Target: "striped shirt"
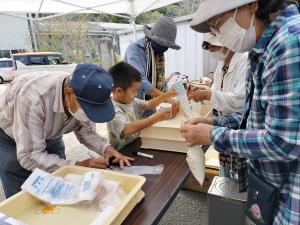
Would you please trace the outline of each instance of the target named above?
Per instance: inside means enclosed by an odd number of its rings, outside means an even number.
[[[229,127],[214,126],[211,132],[212,142],[216,149],[220,152],[234,152],[247,159],[253,169],[255,159],[257,164],[254,169],[255,173],[268,182],[279,188],[283,182],[285,177],[289,176],[288,180],[284,183],[283,187],[280,191],[282,195],[279,200],[273,224],[280,225],[284,224],[295,225],[300,224],[300,112],[300,17],[299,12],[296,6],[292,5],[281,12],[281,13],[268,27],[249,56],[249,68],[246,81],[246,95],[249,96],[251,79],[253,79],[255,86],[254,94],[250,113],[247,122],[247,129],[243,130],[232,130],[237,127],[242,118],[241,114],[234,114],[224,118],[219,118],[215,119],[215,124]],[[244,113],[249,107],[249,102],[246,102]],[[290,172],[288,168],[291,168],[292,162],[296,164]]]
[[[102,154],[108,145],[106,139],[97,134],[95,124],[91,122],[81,122],[72,117],[68,117],[64,110],[63,101],[63,83],[65,78],[68,74],[64,72],[54,72],[37,72],[18,76],[0,97],[0,128],[9,136],[14,139],[16,143],[17,155],[18,160],[22,167],[28,170],[39,168],[46,171],[51,172],[62,166],[75,164],[75,161],[65,160],[54,154],[49,154],[45,149],[47,140],[52,140],[60,138],[65,134],[73,131],[80,143],[84,144],[88,148]]]

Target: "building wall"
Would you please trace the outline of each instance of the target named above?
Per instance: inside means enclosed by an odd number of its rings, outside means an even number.
[[[0,31],[1,29],[0,36],[0,58],[4,51],[5,52],[13,50],[23,50],[32,51],[32,47],[31,42],[29,29],[28,25],[28,21],[25,19],[9,16],[2,14],[0,14]]]
[[[166,61],[166,76],[170,75],[173,72],[179,72],[188,75],[190,79],[198,79],[204,75],[215,70],[216,66],[216,61],[209,56],[207,52],[202,50],[203,35],[192,30],[189,26],[190,21],[190,17],[182,17],[175,20],[177,27],[177,35],[176,42],[182,47],[178,51],[170,49],[165,53]],[[122,59],[125,53],[126,49],[129,44],[133,42],[133,35],[131,31],[125,32],[120,32],[120,46]],[[137,32],[137,38],[140,38],[144,36],[143,32],[140,28]]]

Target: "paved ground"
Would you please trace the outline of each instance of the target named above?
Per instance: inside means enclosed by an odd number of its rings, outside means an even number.
[[[204,194],[192,191],[182,190],[178,195],[169,209],[161,220],[160,225],[207,225],[207,198],[206,194]],[[89,157],[86,148],[77,141],[75,136],[72,132],[71,134],[64,135],[64,139],[66,147],[66,152],[67,158],[77,160],[81,160]],[[97,131],[104,136],[107,136],[106,124],[97,124]],[[0,84],[0,95],[6,88],[8,84]],[[0,201],[4,200],[4,197],[2,187],[0,182]]]

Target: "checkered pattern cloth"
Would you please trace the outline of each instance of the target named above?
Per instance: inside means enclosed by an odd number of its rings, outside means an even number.
[[[291,5],[284,9],[280,14],[267,28],[255,47],[249,55],[249,68],[247,76],[246,95],[249,95],[251,80],[253,78],[255,85],[254,95],[247,123],[247,129],[240,129],[234,130],[241,121],[241,114],[234,114],[227,117],[215,118],[215,124],[221,126],[214,126],[211,132],[212,143],[217,151],[221,152],[236,153],[240,156],[247,159],[257,175],[258,175],[268,182],[279,188],[283,182],[291,163],[296,161],[297,165],[290,173],[288,179],[280,190],[281,194],[277,208],[273,224],[280,225],[284,224],[295,225],[300,225],[300,112],[300,17],[298,9],[295,5]],[[253,167],[252,160],[257,160],[257,166]],[[246,102],[244,113],[249,107],[249,102]]]

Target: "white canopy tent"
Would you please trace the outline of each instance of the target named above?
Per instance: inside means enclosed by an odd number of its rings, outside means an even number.
[[[136,40],[135,30],[136,32],[135,23],[136,17],[142,13],[159,8],[178,2],[183,0],[0,0],[0,14],[19,17],[30,20],[35,21],[39,21],[65,15],[76,13],[103,13],[129,19],[129,20],[133,27],[134,37]],[[24,16],[18,15],[18,13],[32,13],[36,14],[36,18],[28,18]],[[54,14],[41,17],[39,14]]]

